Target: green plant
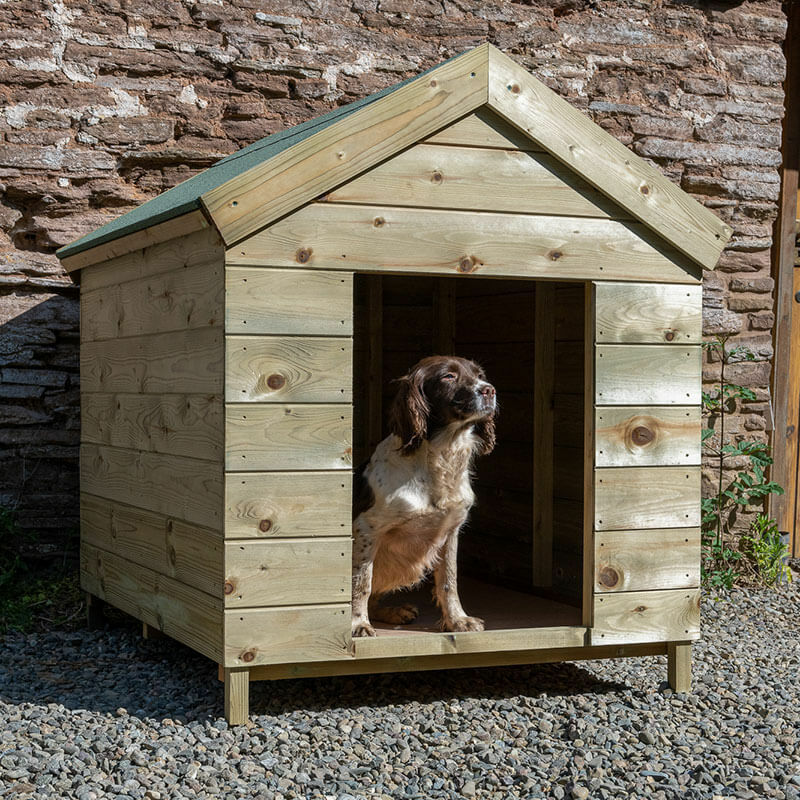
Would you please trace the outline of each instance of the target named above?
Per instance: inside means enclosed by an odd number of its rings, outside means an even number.
[[[769,586],[773,586],[785,581],[789,583],[792,579],[791,571],[785,560],[789,553],[787,544],[784,542],[775,520],[767,515],[759,514],[751,525],[749,532],[742,537],[742,549],[754,566],[761,582]]]
[[[720,336],[704,344],[705,349],[715,355],[720,364],[719,378],[713,391],[703,392],[702,403],[709,425],[702,432],[704,455],[714,463],[716,475],[716,492],[702,500],[701,532],[702,536],[702,577],[704,585],[716,588],[731,588],[740,576],[744,554],[733,545],[731,531],[739,512],[762,506],[769,494],[783,494],[783,489],[779,484],[766,478],[766,471],[772,461],[768,445],[759,441],[726,439],[726,418],[736,407],[738,403],[757,400],[753,390],[726,381],[726,367],[733,361],[754,360],[754,354],[745,347],[727,348],[728,336]],[[737,470],[734,477],[725,479],[731,468]]]

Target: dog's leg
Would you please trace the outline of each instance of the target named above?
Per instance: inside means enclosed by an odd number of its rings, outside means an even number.
[[[369,602],[371,593],[373,566],[373,532],[371,527],[366,521],[362,515],[353,522],[352,588],[352,625],[351,632],[353,637],[372,636],[376,634],[369,620]]]
[[[484,629],[484,621],[480,618],[468,616],[462,607],[458,593],[457,580],[457,549],[460,523],[448,535],[443,546],[440,560],[435,569],[435,596],[442,613],[442,626],[444,630],[456,632],[467,631],[480,631]]]

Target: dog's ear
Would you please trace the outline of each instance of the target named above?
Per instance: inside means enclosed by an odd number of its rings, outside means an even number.
[[[399,387],[390,412],[390,431],[401,439],[401,451],[403,455],[409,455],[419,448],[427,434],[429,411],[429,405],[423,392],[424,371],[419,369],[398,379]]]
[[[479,440],[475,452],[478,455],[486,455],[492,452],[496,443],[495,412],[491,416],[475,424],[474,431]]]

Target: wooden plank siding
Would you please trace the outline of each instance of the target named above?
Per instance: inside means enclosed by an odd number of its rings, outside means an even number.
[[[263,538],[348,536],[351,528],[351,475],[345,471],[330,472],[264,472],[227,474],[225,485],[225,537],[240,539]]]
[[[486,106],[482,106],[422,140],[426,143],[467,147],[496,148],[508,150],[541,151],[541,147],[533,140],[508,123]]]
[[[224,317],[224,289],[222,277],[223,269],[218,252],[212,250],[208,255],[209,263],[197,263],[190,267],[186,266],[138,279],[123,281],[115,285],[81,291],[81,342],[88,342],[158,333],[223,326]]]
[[[331,270],[386,272],[400,271],[426,274],[566,280],[649,280],[657,274],[660,281],[674,283],[699,282],[693,274],[651,243],[643,225],[609,219],[486,212],[481,213],[376,205],[312,203],[284,217],[228,251],[228,262],[235,266],[263,265]]]
[[[700,349],[701,295],[696,286],[609,283],[595,285],[594,356],[595,381],[592,388],[594,427],[593,515],[589,521],[592,541],[591,639],[592,644],[620,644],[659,641],[686,641],[699,637],[700,529]]]
[[[81,279],[81,472],[82,586],[88,591],[217,661],[222,657],[223,569],[223,475],[224,429],[223,384],[224,346],[224,255],[218,235],[210,229],[188,230],[183,237],[162,242],[83,268]]]
[[[217,662],[221,661],[223,648],[221,619],[223,611],[221,598],[212,596],[126,559],[116,554],[95,547],[85,541],[81,546],[81,583],[85,590],[156,629],[161,631]]]
[[[258,264],[244,268],[226,266],[225,388],[224,615],[224,667],[350,657],[351,503],[353,356],[353,274],[299,269],[277,269]]]
[[[481,211],[624,219],[631,219],[630,215],[588,184],[576,177],[555,159],[545,153],[431,144],[418,144],[404,151],[361,176],[327,193],[322,199],[326,202],[381,206],[389,197],[393,206]]]
[[[224,449],[224,411],[221,395],[209,394],[144,394],[87,392],[82,395],[81,412],[81,435],[84,443],[94,444],[216,461],[222,461]]]
[[[136,507],[83,493],[81,499],[81,531],[82,541],[104,551],[116,554],[127,562],[139,565],[217,598],[221,597],[223,584],[222,540],[220,531],[190,523],[166,514],[149,512]]]

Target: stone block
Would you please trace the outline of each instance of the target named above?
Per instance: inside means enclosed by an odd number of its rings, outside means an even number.
[[[770,330],[774,327],[775,319],[774,313],[770,311],[770,312],[748,314],[749,328],[752,330]]]
[[[703,311],[703,335],[730,334],[734,334],[740,332],[743,326],[743,321],[741,316],[725,309],[712,309]]]
[[[774,287],[774,278],[766,276],[762,277],[732,278],[729,284],[730,290],[734,292],[768,293],[773,291]]]
[[[748,311],[769,310],[773,308],[774,303],[770,294],[738,294],[729,298],[728,305],[731,311],[735,311],[744,312]]]
[[[174,130],[174,122],[171,120],[147,117],[141,118],[132,118],[101,122],[95,125],[84,127],[85,130],[100,141],[110,145],[151,144],[165,142],[172,138]]]

